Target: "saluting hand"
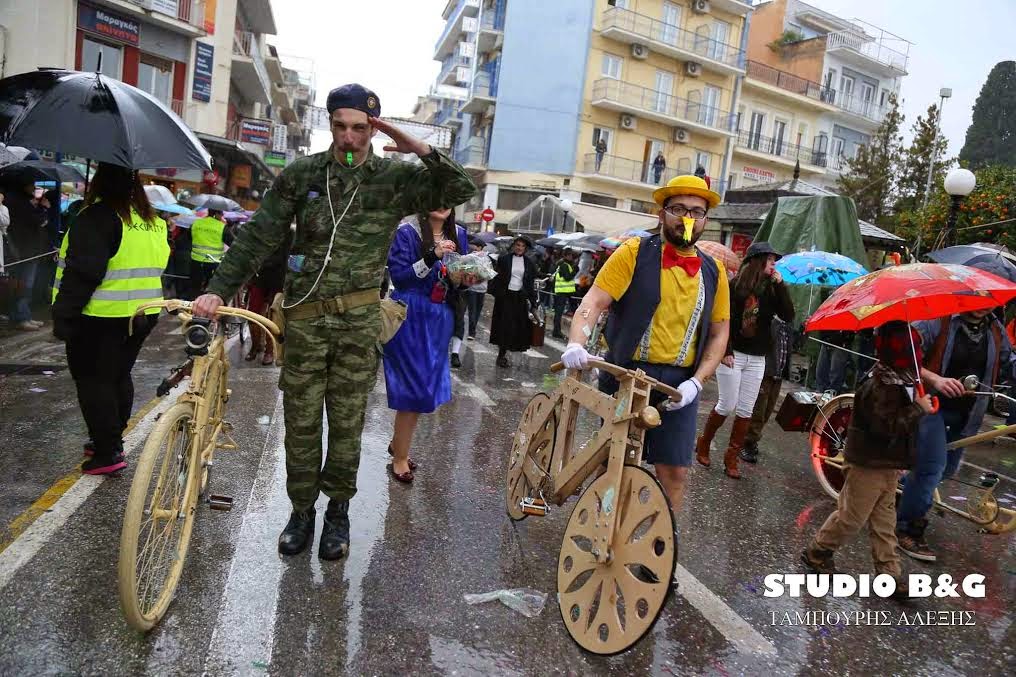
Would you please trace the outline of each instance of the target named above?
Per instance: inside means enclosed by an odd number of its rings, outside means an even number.
[[[431,152],[431,147],[403,131],[398,127],[379,118],[375,117],[368,117],[369,123],[377,130],[382,132],[391,138],[396,145],[384,146],[383,150],[397,152],[407,154],[415,154],[421,157],[427,155]]]

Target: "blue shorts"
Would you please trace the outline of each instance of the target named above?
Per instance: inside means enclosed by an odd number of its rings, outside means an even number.
[[[650,463],[684,467],[691,467],[696,441],[698,404],[700,397],[696,397],[695,401],[680,409],[672,411],[661,411],[661,426],[646,431],[644,459]],[[642,362],[633,362],[622,365],[630,369],[641,369],[651,377],[675,388],[694,374],[694,369],[690,367],[680,367]],[[601,371],[599,379],[600,391],[613,395],[620,385],[613,376]],[[655,405],[667,398],[655,390],[649,402]]]

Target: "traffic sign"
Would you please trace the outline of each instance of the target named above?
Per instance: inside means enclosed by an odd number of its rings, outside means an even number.
[[[495,216],[495,212],[492,209],[488,208],[481,212],[480,216],[483,221],[488,223],[494,220]]]

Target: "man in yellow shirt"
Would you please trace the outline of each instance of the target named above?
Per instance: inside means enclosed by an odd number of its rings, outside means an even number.
[[[627,240],[606,262],[573,318],[568,346],[561,359],[569,369],[586,368],[589,357],[584,345],[602,311],[610,309],[605,335],[609,348],[606,359],[623,367],[642,369],[649,375],[679,389],[683,398],[669,410],[661,412],[662,424],[646,433],[646,460],[654,464],[657,476],[667,492],[674,512],[680,511],[696,440],[697,406],[703,382],[712,376],[724,356],[728,339],[730,313],[728,279],[721,263],[694,247],[704,230],[708,209],[715,207],[722,199],[699,176],[677,176],[653,194],[660,207],[658,235]],[[600,374],[600,388],[605,392],[615,392],[619,384],[608,374]]]

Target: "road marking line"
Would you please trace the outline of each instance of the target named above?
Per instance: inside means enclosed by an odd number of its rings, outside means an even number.
[[[678,584],[678,593],[702,614],[739,652],[744,653],[773,655],[777,653],[775,645],[761,634],[681,565],[677,563],[675,571],[675,579]]]
[[[76,472],[62,479],[36,502],[51,501],[50,506],[42,511],[0,554],[0,592],[9,584],[18,570],[32,559],[67,520],[107,478],[103,476],[83,475]],[[157,415],[167,410],[176,400],[165,398],[146,413],[151,416],[139,420],[132,431],[125,436],[125,449],[129,449],[143,441],[156,421]],[[77,475],[77,479],[68,483],[72,475]],[[62,492],[57,489],[58,484]]]
[[[475,384],[462,381],[457,374],[453,374],[452,378],[454,382],[459,388],[463,392],[468,396],[479,401],[482,407],[494,407],[495,403],[482,388]]]

